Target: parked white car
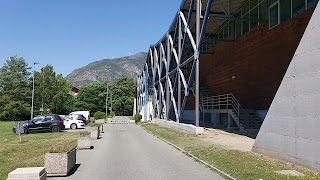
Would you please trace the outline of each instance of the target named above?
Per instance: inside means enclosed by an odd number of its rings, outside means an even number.
[[[83,121],[71,116],[66,116],[64,122],[65,128],[68,129],[76,129],[82,127],[86,126],[85,125]]]
[[[74,111],[76,112],[72,112],[68,115],[79,115],[79,114],[84,116],[86,119],[85,124],[88,124],[90,121],[90,112],[88,111]]]

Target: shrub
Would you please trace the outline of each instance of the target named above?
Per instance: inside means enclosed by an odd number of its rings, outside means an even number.
[[[114,117],[115,116],[115,112],[111,111],[113,112],[109,112],[111,113],[107,116],[110,118]]]
[[[102,125],[103,125],[103,123],[99,123],[91,122],[93,123],[89,123],[88,126],[93,127],[98,127]]]
[[[80,134],[80,136],[90,136],[91,134],[91,132],[85,131],[81,131]]]
[[[68,152],[73,149],[76,148],[77,144],[77,141],[73,140],[75,141],[70,142],[72,143],[66,144],[57,144],[49,149],[49,153],[64,153]]]
[[[142,117],[142,115],[140,114],[135,114],[134,117],[135,123],[139,123],[141,121]]]
[[[100,119],[105,119],[106,117],[106,113],[98,111],[94,113],[94,119],[97,119],[95,120]]]

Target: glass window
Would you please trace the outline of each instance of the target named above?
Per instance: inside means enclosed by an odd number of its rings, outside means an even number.
[[[241,32],[242,32],[241,27],[241,21],[240,20],[236,20],[235,23],[235,37],[237,38],[241,36],[242,35]],[[235,16],[235,17],[239,17],[240,19],[241,15],[241,9]]]
[[[218,38],[219,40],[218,34],[215,34],[214,38],[217,40]]]
[[[218,39],[223,39],[223,30],[221,28],[218,32]]]
[[[256,19],[254,20],[258,19],[258,7],[255,7],[255,8],[251,10],[250,15],[250,19]],[[252,22],[250,22],[250,29],[252,29],[256,27],[257,25],[258,27],[258,22],[256,21]]]
[[[243,11],[242,15],[247,13],[248,11],[249,13],[249,2],[248,0],[242,8],[242,13]]]
[[[263,19],[267,20],[268,14],[267,2],[266,0],[262,2],[259,6],[259,19]]]
[[[305,10],[305,0],[292,0],[292,15],[293,17],[302,12]]]
[[[258,5],[258,0],[251,0],[250,3],[250,8],[252,9],[256,6]]]
[[[39,123],[43,121],[44,121],[44,117],[37,117],[32,120],[36,123]]]
[[[271,5],[279,0],[269,0],[269,5]]]
[[[241,17],[241,10],[234,16],[237,17]]]
[[[308,6],[306,7],[310,8],[311,7],[315,7],[317,4],[319,0],[308,0]]]
[[[269,16],[270,14],[269,23],[269,27],[271,28],[279,24],[279,3],[276,3],[272,4],[269,8]]]
[[[227,38],[229,36],[228,27],[228,22],[224,27],[224,38]]]
[[[244,34],[249,31],[249,21],[242,21],[242,34]],[[249,13],[247,13],[247,14],[243,16],[243,18],[248,19],[249,19]]]
[[[235,26],[236,34],[235,32],[236,37],[240,37],[241,35],[241,21],[237,21],[235,22]]]
[[[229,35],[234,35],[234,21],[230,21],[229,24]]]
[[[283,22],[291,18],[291,0],[280,0],[280,21]]]
[[[45,117],[44,121],[49,121],[53,120],[53,117],[52,116],[48,116],[46,117]]]

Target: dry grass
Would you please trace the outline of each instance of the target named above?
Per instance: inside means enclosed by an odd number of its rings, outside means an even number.
[[[91,132],[85,131],[81,131],[80,134],[80,136],[90,136],[91,134]]]
[[[19,142],[19,136],[12,133],[13,122],[0,122],[0,180],[3,180],[7,178],[7,174],[13,170],[20,167],[31,167],[44,166],[44,155],[49,152],[55,150],[53,149],[66,150],[75,147],[77,142],[76,140],[80,133],[41,133],[33,134],[21,135],[22,139],[22,143]]]
[[[242,179],[255,180],[259,179],[270,180],[275,180],[280,179],[284,180],[303,179],[320,179],[320,174],[311,170],[278,160],[273,159],[258,155],[254,153],[248,152],[244,152],[237,150],[233,150],[227,149],[220,145],[216,145],[205,141],[202,136],[192,135],[176,131],[172,129],[161,127],[155,124],[147,123],[149,124],[141,124],[147,131],[159,137],[164,139],[177,146],[192,154],[198,158],[205,161],[210,164],[238,179],[244,180]],[[276,174],[274,171],[279,170],[286,170],[289,169],[294,169],[307,175],[304,177],[295,177]]]

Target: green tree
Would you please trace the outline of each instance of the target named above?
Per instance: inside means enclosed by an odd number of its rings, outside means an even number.
[[[115,111],[116,115],[123,115],[125,116],[132,115],[135,93],[135,84],[133,79],[129,77],[125,76],[119,76],[113,84],[111,88],[112,93],[112,97],[113,111]]]
[[[39,72],[35,73],[35,109],[38,110],[43,106],[44,107],[44,111],[47,109],[51,109],[52,104],[52,100],[56,93],[55,83],[56,79],[56,74],[53,69],[53,65],[48,65],[42,68],[41,67],[41,72]]]
[[[51,108],[52,112],[56,113],[57,114],[68,114],[71,110],[72,112],[72,106],[70,107],[72,100],[73,102],[73,97],[69,92],[71,88],[70,84],[65,80],[61,74],[60,74],[55,77],[55,84],[53,90],[55,90],[56,93],[54,95],[52,99]]]
[[[35,113],[41,114],[39,110],[43,107],[45,114],[48,108],[52,113],[61,114],[67,114],[73,110],[73,96],[69,94],[70,88],[71,90],[71,85],[65,80],[61,74],[57,75],[54,70],[52,65],[48,65],[43,67],[40,72],[35,72]]]
[[[105,102],[107,91],[107,85],[106,83],[98,82],[94,82],[89,85],[81,88],[76,98],[75,105],[75,110],[80,110],[78,111],[85,110],[90,111],[91,113],[99,111],[105,111]]]
[[[30,68],[23,58],[18,58],[17,56],[13,56],[8,60],[0,70],[0,119],[7,120],[11,120],[15,119],[20,120],[25,118],[30,117],[31,105],[31,90],[30,71],[29,73]]]

